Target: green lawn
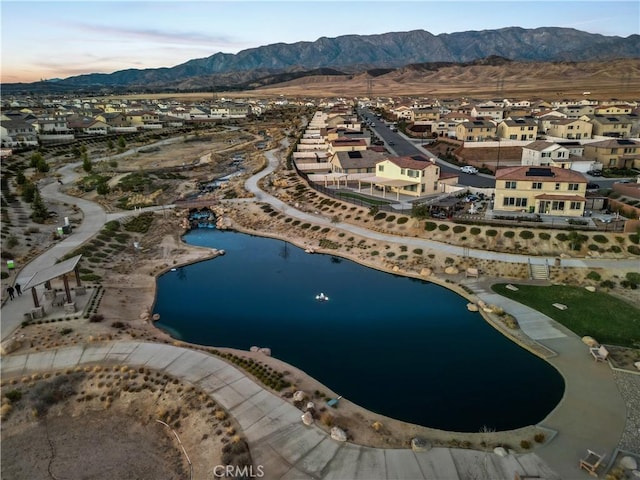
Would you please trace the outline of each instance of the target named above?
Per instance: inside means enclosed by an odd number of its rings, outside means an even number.
[[[379,200],[361,195],[353,193],[337,193],[336,195],[337,197],[350,198],[356,199],[371,205],[387,205],[391,203],[390,201]]]
[[[514,284],[520,290],[514,291],[506,289],[506,284],[496,284],[491,288],[497,293],[540,311],[568,328],[580,336],[591,336],[601,343],[636,348],[640,347],[640,309],[603,292],[590,292],[581,287],[559,286],[535,286]],[[568,309],[563,311],[553,307],[552,303],[559,303],[567,305]]]

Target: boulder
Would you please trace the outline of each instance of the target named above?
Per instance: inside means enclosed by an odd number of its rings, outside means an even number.
[[[582,337],[582,342],[591,348],[593,347],[597,347],[599,345],[597,341],[593,338],[589,336],[586,336]]]
[[[590,292],[594,292],[596,291],[596,287],[592,286],[586,286],[585,289],[586,290]]]
[[[629,456],[625,456],[619,461],[620,466],[628,470],[635,470],[638,468],[638,464],[637,460],[633,457]]]
[[[449,275],[454,275],[459,273],[458,270],[459,269],[454,268],[456,267],[450,266],[445,269],[445,273]]]
[[[293,401],[298,402],[300,402],[304,400],[306,396],[306,395],[304,391],[298,390],[293,395]]]
[[[301,417],[303,424],[307,425],[308,426],[312,425],[314,422],[314,420],[312,414],[309,412],[305,412]]]
[[[251,346],[250,348],[250,352],[258,352],[260,348],[257,346]]]
[[[333,427],[331,430],[331,438],[334,440],[341,442],[346,442],[347,438],[347,436],[345,432],[341,429],[337,427]]]
[[[271,356],[271,349],[269,348],[261,348],[260,347],[259,352],[267,356]]]
[[[632,474],[632,478],[640,479],[640,470],[634,470],[630,473]]]
[[[315,410],[315,404],[312,402],[308,402],[306,405],[306,406],[305,410],[309,411],[311,410]]]
[[[22,341],[15,337],[3,341],[0,347],[0,355],[4,356],[9,354],[19,349],[22,345]]]
[[[414,452],[420,452],[429,451],[432,447],[431,443],[429,442],[425,439],[418,437],[416,437],[411,440],[411,447]]]
[[[639,371],[640,369],[640,360],[639,362],[635,362],[634,365]]]
[[[399,272],[400,270],[400,268],[396,265],[397,266],[393,266],[392,271],[395,272]]]
[[[501,457],[506,457],[508,454],[507,450],[505,448],[501,447],[497,447],[493,449],[494,454],[495,454]]]
[[[479,310],[478,306],[476,304],[472,303],[468,303],[467,306],[468,311],[474,312],[478,312]]]
[[[433,271],[429,268],[422,268],[420,272],[420,275],[423,276],[431,276],[432,272]]]

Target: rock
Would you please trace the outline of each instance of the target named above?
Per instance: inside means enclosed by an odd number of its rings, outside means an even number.
[[[152,319],[153,321],[157,321],[160,320],[160,314],[156,313],[157,314],[153,314]]]
[[[640,479],[640,470],[633,470],[631,473],[633,478],[637,478]]]
[[[494,454],[495,454],[501,457],[506,457],[508,454],[507,450],[505,448],[501,447],[497,447],[493,449]]]
[[[269,348],[261,348],[260,347],[259,352],[267,356],[271,356],[271,349]]]
[[[250,348],[250,352],[257,352],[259,351],[259,347],[257,346],[251,346]]]
[[[593,286],[586,286],[585,289],[586,290],[590,292],[595,292],[596,290],[597,289]]]
[[[636,470],[638,467],[638,463],[636,459],[630,456],[625,456],[619,461],[620,466],[628,470]]]
[[[486,307],[486,303],[482,300],[479,300],[477,303],[477,304],[479,307],[484,309]]]
[[[451,275],[459,274],[458,269],[454,268],[456,267],[450,266],[445,269],[445,273]]]
[[[517,291],[519,290],[518,287],[515,286],[511,284],[507,284],[505,288],[510,290],[513,291]]]
[[[582,342],[588,346],[591,347],[596,347],[599,345],[597,341],[593,338],[589,336],[586,336],[582,337]]]
[[[21,340],[15,337],[13,337],[3,342],[0,346],[0,355],[4,356],[9,354],[21,348],[22,344]]]
[[[640,360],[639,362],[635,362],[634,365],[639,371],[640,369]]]
[[[293,401],[298,402],[300,402],[304,400],[306,396],[305,392],[300,390],[298,391],[296,391],[293,395]]]
[[[345,432],[341,429],[337,427],[333,427],[331,430],[331,438],[334,440],[341,442],[346,442],[347,438],[347,436]]]
[[[479,310],[478,306],[476,304],[472,303],[468,303],[467,306],[468,311],[474,312],[478,312]]]
[[[400,269],[397,265],[393,267],[392,270],[394,272],[399,272],[400,270]]]
[[[311,413],[307,411],[301,417],[303,424],[307,425],[308,426],[312,425],[315,422]]]
[[[422,268],[420,272],[420,275],[423,276],[431,276],[432,272],[433,271],[429,268]]]
[[[139,315],[139,317],[140,319],[145,320],[145,321],[149,319],[149,312],[145,312],[147,311],[143,312]]]
[[[313,410],[315,410],[315,404],[312,402],[308,402],[305,409],[308,411]]]
[[[429,451],[432,447],[431,443],[429,442],[425,439],[418,437],[416,437],[411,440],[411,447],[414,452],[420,452]]]

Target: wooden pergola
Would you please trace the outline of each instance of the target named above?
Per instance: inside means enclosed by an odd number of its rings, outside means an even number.
[[[81,282],[78,267],[78,263],[83,255],[78,255],[56,264],[52,266],[36,272],[27,282],[22,288],[25,291],[30,288],[31,290],[35,308],[39,308],[40,304],[37,292],[35,287],[44,284],[46,290],[51,290],[51,286],[50,282],[55,279],[61,277],[63,281],[67,304],[72,302],[68,276],[71,272],[75,272],[76,286],[81,288]]]

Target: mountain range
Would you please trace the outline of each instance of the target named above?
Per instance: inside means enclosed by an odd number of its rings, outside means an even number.
[[[632,35],[626,38],[589,33],[569,28],[547,27],[532,29],[511,27],[494,30],[472,31],[435,35],[423,30],[372,35],[346,35],[333,38],[323,37],[313,42],[278,43],[240,51],[236,54],[217,53],[206,58],[194,59],[170,68],[130,69],[107,74],[94,73],[29,84],[3,84],[4,93],[22,91],[48,91],[145,90],[149,91],[176,90],[243,90],[311,75],[346,75],[367,72],[374,76],[408,65],[434,63],[433,68],[454,64],[476,64],[480,62],[512,61],[527,62],[565,62],[598,61],[625,58],[640,58],[640,35]]]

